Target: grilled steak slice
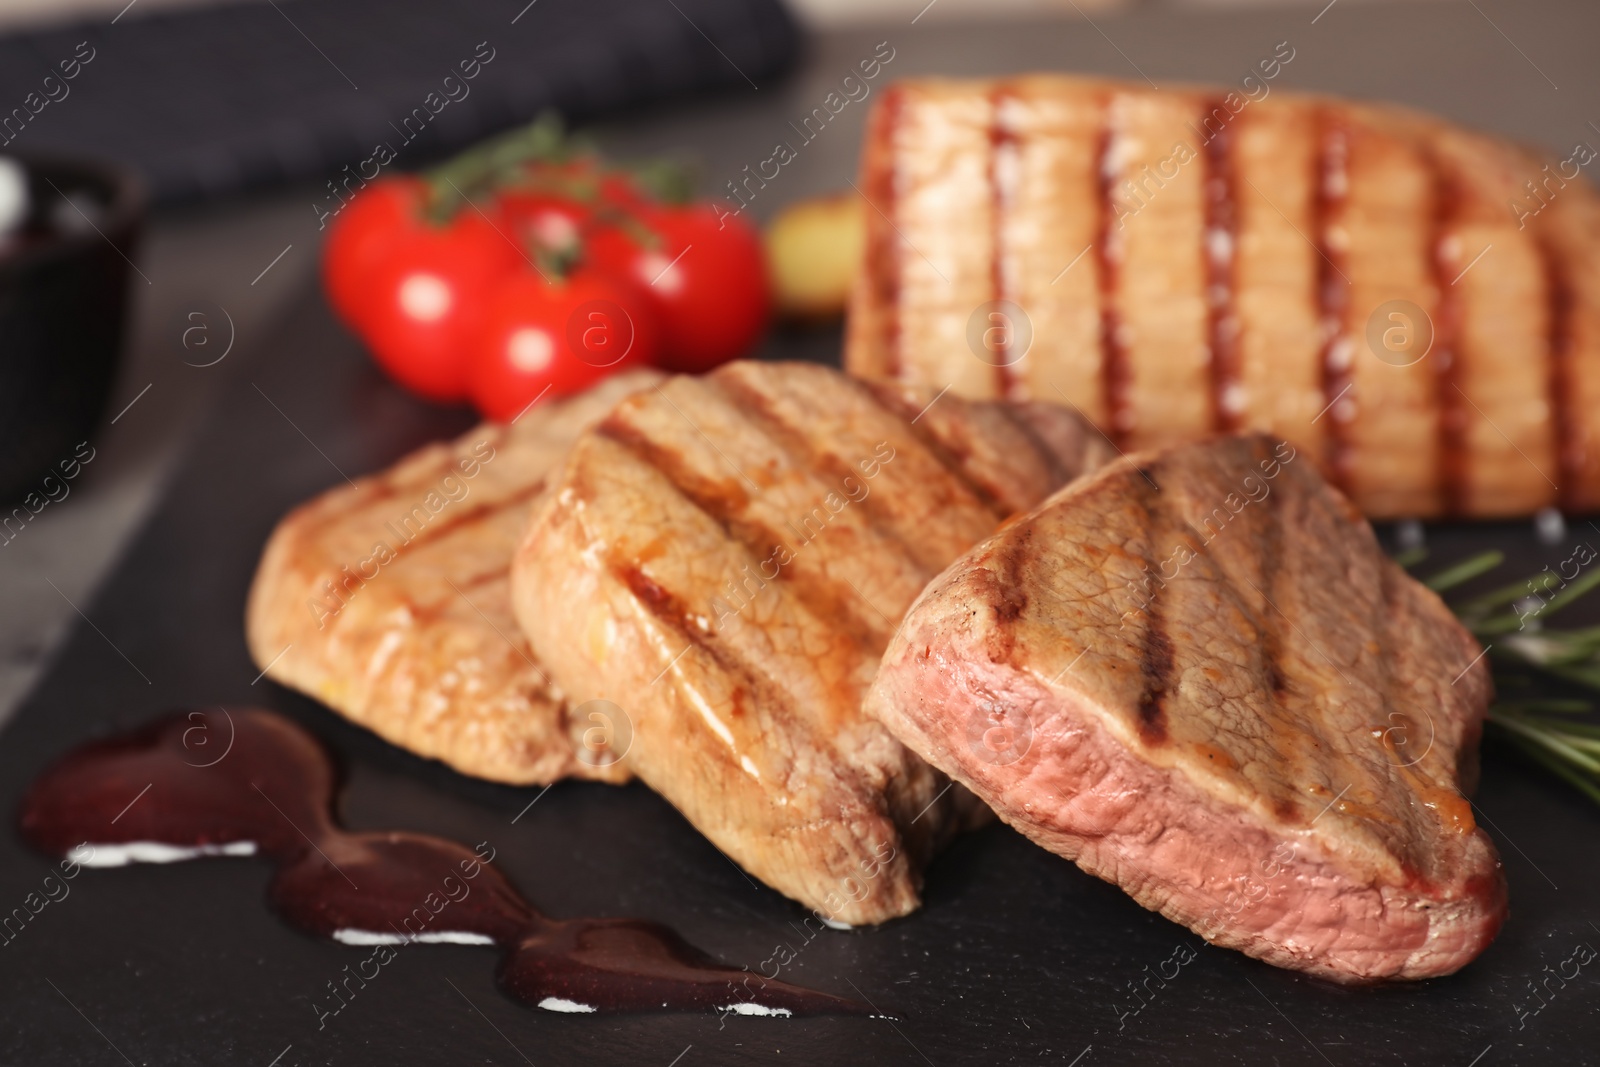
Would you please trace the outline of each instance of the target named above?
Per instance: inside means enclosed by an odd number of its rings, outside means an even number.
[[[292,511],[274,531],[263,553],[247,608],[247,636],[253,658],[270,678],[315,697],[352,720],[418,755],[442,760],[463,773],[510,783],[547,783],[568,775],[619,781],[629,776],[604,749],[581,744],[592,724],[569,721],[566,705],[532,655],[511,614],[509,564],[531,500],[574,438],[627,394],[660,379],[655,373],[637,372],[609,380],[578,398],[535,406],[510,426],[483,424],[452,443],[426,446],[385,471],[333,489]]]
[[[1592,148],[1559,162],[1414,112],[1278,91],[1254,101],[1232,92],[1053,76],[992,80],[912,80],[879,97],[863,152],[861,188],[869,199],[866,263],[852,301],[846,365],[855,374],[928,383],[970,395],[1067,399],[1130,450],[1201,439],[1215,432],[1254,428],[1288,437],[1371,516],[1520,515],[1554,504],[1573,511],[1600,508],[1600,201],[1577,172]],[[987,335],[1010,348],[973,358],[972,312],[994,299],[1020,307],[1027,321]]]
[[[1506,914],[1506,890],[1495,850],[1461,793],[1476,778],[1476,747],[1492,686],[1478,646],[1442,603],[1384,556],[1366,523],[1292,446],[1252,435],[1134,456],[1082,479],[986,540],[937,578],[919,598],[887,652],[866,706],[913,750],[967,786],[1021,832],[1210,940],[1275,964],[1342,981],[1430,977],[1456,971],[1488,945]]]
[[[880,922],[916,908],[923,861],[952,833],[987,813],[862,713],[861,701],[903,611],[929,579],[1013,513],[1031,507],[1085,466],[1101,462],[1105,446],[1077,417],[1061,408],[977,403],[903,386],[868,386],[819,365],[732,363],[703,378],[678,377],[628,398],[577,443],[537,505],[513,565],[513,599],[518,620],[555,680],[574,701],[609,700],[613,728],[632,733],[625,763],[744,869],[833,922]]]

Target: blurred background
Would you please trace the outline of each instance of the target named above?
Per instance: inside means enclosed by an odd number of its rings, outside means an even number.
[[[698,175],[703,197],[769,154],[779,130],[810,110],[883,41],[895,52],[887,76],[1060,70],[1125,78],[1236,83],[1277,41],[1292,41],[1298,55],[1280,85],[1407,102],[1565,155],[1578,135],[1589,136],[1595,11],[1587,3],[1492,0],[515,0],[5,0],[0,5],[0,156],[88,156],[117,166],[148,210],[133,220],[44,184],[34,191],[54,203],[52,221],[98,252],[102,279],[118,274],[129,303],[48,315],[87,338],[122,328],[118,361],[92,411],[82,474],[0,547],[0,717],[10,711],[150,507],[219,389],[250,389],[250,361],[273,360],[275,324],[322,306],[314,283],[332,186],[388,138],[466,57],[492,55],[465,95],[405,143],[394,170],[416,169],[553,108],[619,158],[662,153],[685,160]],[[758,224],[797,199],[849,188],[866,107],[849,107],[750,209]],[[31,440],[36,386],[16,351],[0,351],[0,427]],[[0,293],[0,312],[41,316],[48,303],[16,287]],[[819,352],[838,342],[826,331],[783,341]]]
[[[970,0],[939,0],[926,17],[941,19],[970,19],[1072,13],[1075,7],[1083,11],[1101,11],[1132,7],[1161,8],[1232,8],[1295,4],[1297,0],[1076,0]],[[790,6],[806,28],[825,29],[878,22],[888,23],[911,17],[928,7],[926,0],[796,0]],[[67,21],[95,14],[114,15],[128,5],[126,0],[9,0],[0,16],[0,28],[8,29]],[[138,7],[153,11],[175,10],[228,3],[251,3],[265,0],[138,0]],[[1349,0],[1357,3],[1383,0]]]

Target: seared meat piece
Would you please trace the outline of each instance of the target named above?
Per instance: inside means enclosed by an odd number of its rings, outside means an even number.
[[[861,712],[862,699],[901,614],[930,578],[1014,512],[1027,509],[1105,453],[1101,440],[1070,412],[1049,406],[977,403],[910,387],[868,386],[819,365],[740,362],[701,378],[679,377],[628,398],[579,441],[537,505],[513,565],[513,599],[518,619],[550,674],[575,703],[609,700],[613,728],[631,733],[625,763],[743,868],[832,921],[853,924],[883,921],[916,908],[922,863],[952,833],[987,813]]]
[[[380,473],[337,487],[292,511],[272,533],[255,578],[247,612],[247,636],[254,661],[274,680],[315,697],[354,721],[418,755],[442,760],[463,773],[510,783],[547,783],[568,775],[620,782],[629,776],[603,747],[583,745],[589,721],[568,722],[568,709],[533,656],[510,613],[509,564],[531,500],[573,440],[626,394],[660,380],[652,371],[612,378],[583,396],[533,407],[508,427],[485,423],[452,443],[427,446]]]
[[[1317,474],[1309,458],[1274,438],[1250,436],[1132,456],[1077,482],[1001,530],[950,567],[923,592],[884,657],[867,708],[917,753],[968,787],[1018,830],[1218,945],[1334,980],[1416,979],[1451,973],[1483,951],[1506,917],[1506,888],[1495,850],[1463,795],[1476,778],[1476,749],[1492,684],[1479,647],[1438,598],[1386,559],[1361,515]]]
[[[1549,505],[1588,511],[1600,504],[1600,201],[1579,171],[1595,152],[1582,144],[1557,161],[1414,112],[1277,91],[1253,101],[1236,92],[1051,76],[992,80],[913,80],[888,89],[877,103],[863,153],[861,189],[870,200],[865,263],[851,306],[846,368],[860,375],[926,383],[974,396],[1035,397],[1074,404],[1130,451],[1254,428],[1289,438],[1371,517],[1523,515]],[[989,329],[987,301],[1009,301],[1010,329]],[[1293,59],[1285,45],[1272,65]]]

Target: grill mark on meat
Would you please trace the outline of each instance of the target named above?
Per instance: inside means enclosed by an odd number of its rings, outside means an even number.
[[[1349,131],[1332,110],[1319,107],[1316,116],[1318,129],[1314,176],[1314,234],[1318,250],[1316,304],[1323,335],[1321,358],[1323,398],[1328,422],[1324,431],[1326,443],[1326,469],[1333,484],[1348,493],[1350,487],[1351,461],[1348,425],[1354,418],[1355,402],[1351,369],[1354,348],[1347,334],[1346,312],[1349,300],[1348,283],[1343,274],[1345,238],[1333,239],[1334,232],[1342,231],[1348,206],[1348,169]]]
[[[401,496],[400,488],[388,478],[378,477],[369,481],[358,482],[359,491],[352,494],[358,498],[350,502],[341,501],[338,508],[328,508],[299,532],[299,536],[308,544],[315,542],[330,529],[350,523],[351,513],[369,509],[381,501],[396,499]],[[544,487],[543,479],[530,488],[521,488],[506,497],[476,504],[464,514],[454,516],[444,524],[427,526],[411,539],[391,546],[396,554],[419,544],[425,544],[466,523],[502,508],[525,502]],[[432,490],[433,482],[423,482],[409,487],[417,496],[424,497]],[[449,472],[456,470],[452,464],[437,469]],[[394,522],[391,518],[385,525],[392,528]],[[370,486],[375,491],[367,492]]]
[[[1263,615],[1274,610],[1272,604],[1276,602],[1274,588],[1282,563],[1283,539],[1285,518],[1279,505],[1279,493],[1269,487],[1268,495],[1261,502],[1265,512],[1265,520],[1260,531],[1260,577],[1262,594],[1270,602],[1264,605]],[[1282,669],[1283,653],[1277,625],[1258,626],[1261,636],[1262,661],[1273,700],[1280,702],[1288,687]],[[1274,461],[1270,439],[1258,437],[1252,440],[1252,453],[1259,471],[1262,463]]]
[[[707,384],[720,391],[731,401],[741,406],[756,428],[785,451],[798,458],[805,467],[840,485],[847,476],[861,482],[860,472],[831,452],[820,448],[814,438],[791,426],[781,418],[769,397],[736,375],[724,374],[705,380]],[[920,557],[917,551],[882,514],[880,502],[869,492],[858,504],[869,528],[895,546],[906,559],[914,561]],[[903,417],[881,401],[876,392],[849,378],[849,385],[872,404],[893,418],[904,421]]]
[[[379,501],[397,496],[399,491],[397,482],[387,478],[381,478],[371,484],[372,491],[366,495],[360,503],[369,505]]]
[[[688,648],[694,648],[731,680],[729,717],[737,721],[747,716],[747,704],[767,709],[768,714],[779,721],[769,724],[776,735],[790,738],[805,735],[818,745],[831,745],[833,737],[815,733],[798,722],[786,690],[701,632],[691,611],[674,595],[630,561],[608,560],[608,569],[660,623],[680,636]],[[841,760],[832,760],[832,769],[840,785],[848,786],[848,792],[840,797],[842,820],[879,813],[884,809],[862,802],[882,790],[861,769]],[[898,839],[892,843],[897,847],[902,843]]]
[[[901,378],[904,370],[900,300],[902,284],[903,259],[896,227],[896,162],[900,154],[894,140],[903,119],[905,96],[904,87],[896,85],[888,88],[875,115],[876,128],[868,134],[868,143],[883,146],[864,178],[867,187],[865,196],[873,207],[891,224],[885,228],[875,227],[867,249],[867,277],[882,313],[881,338],[885,377],[896,379]]]
[[[626,420],[626,412],[616,411],[596,426],[595,433],[627,450],[641,461],[657,470],[684,496],[694,502],[729,534],[742,541],[729,526],[725,517],[745,508],[749,496],[735,479],[715,481],[689,469],[680,456]]]
[[[792,426],[782,418],[770,397],[736,375],[722,374],[705,380],[706,384],[721,392],[751,417],[754,427],[812,471],[838,483],[849,477],[861,481],[861,473],[832,452],[819,447],[816,438]],[[891,523],[885,523],[874,494],[869,493],[859,503],[871,529],[899,547],[908,558],[915,559],[917,554]],[[872,384],[845,378],[846,385],[890,417],[904,424],[906,417],[884,401]],[[894,386],[885,384],[884,391],[893,396]],[[968,486],[977,495],[976,488]]]
[[[360,478],[357,483],[358,488],[349,494],[355,498],[348,500],[340,499],[338,508],[328,508],[314,521],[305,526],[301,535],[309,540],[317,538],[330,528],[348,522],[351,513],[400,496],[402,483],[385,473]],[[450,461],[434,467],[431,477],[439,477],[457,471],[456,463],[466,455],[453,453],[444,457]],[[416,480],[409,488],[424,493],[435,482],[422,480],[413,475]],[[497,443],[505,436],[503,432],[492,431],[479,443],[490,442]]]
[[[1008,663],[1015,652],[1018,623],[1029,602],[1026,580],[1031,565],[1033,528],[1029,526],[1020,528],[1005,543],[1005,552],[996,559],[997,583],[994,613],[996,622],[989,645],[989,653],[992,663]]]
[[[739,487],[713,484],[688,468],[680,455],[656,442],[620,418],[610,417],[597,427],[597,434],[623,447],[642,462],[654,467],[684,498],[714,522],[727,537],[757,559],[770,559],[779,546],[788,546],[790,541],[763,523],[744,513],[749,497]],[[846,595],[847,585],[840,581],[795,580],[798,574],[793,566],[779,566],[770,579],[758,564],[755,575],[761,585],[753,594],[736,577],[728,580],[741,592],[731,600],[759,596],[769,583],[780,582],[809,611],[861,645],[881,651],[890,635],[880,619],[868,618],[853,595]],[[725,590],[718,586],[710,599],[726,598]],[[707,612],[714,610],[708,601]]]
[[[1050,458],[1052,477],[1057,478],[1057,489],[1087,470],[1099,466],[1110,459],[1102,454],[1101,443],[1109,450],[1110,444],[1099,431],[1083,420],[1082,412],[1074,406],[1066,405],[1072,414],[1071,423],[1064,422],[1061,403],[1034,400],[1005,405],[1004,409],[1031,429],[1035,438]]]
[[[1161,606],[1160,592],[1164,587],[1157,562],[1147,554],[1145,560],[1146,573],[1155,572],[1156,580],[1147,585],[1147,601],[1143,607],[1145,622],[1140,660],[1141,695],[1137,703],[1138,733],[1147,746],[1156,747],[1168,741],[1168,725],[1164,706],[1175,666],[1174,648],[1166,632]],[[1138,469],[1142,481],[1136,483],[1145,517],[1144,526],[1149,547],[1154,550],[1157,539],[1162,491],[1157,477],[1159,462]]]
[[[630,591],[656,615],[676,628],[683,630],[687,639],[696,644],[703,644],[698,629],[689,621],[685,608],[672,594],[644,572],[641,568],[629,564],[612,568],[616,575]]]
[[[1141,682],[1143,689],[1137,708],[1139,735],[1146,745],[1153,747],[1164,744],[1169,738],[1164,705],[1175,664],[1172,645],[1165,631],[1165,625],[1157,608],[1157,599],[1153,596],[1146,611],[1147,623],[1141,662]]]
[[[1458,383],[1462,353],[1458,346],[1461,312],[1459,294],[1452,282],[1453,257],[1447,253],[1452,240],[1459,247],[1459,238],[1452,232],[1460,212],[1460,192],[1457,179],[1433,151],[1426,154],[1432,173],[1433,218],[1429,262],[1432,283],[1439,295],[1433,325],[1432,357],[1436,383],[1437,435],[1438,453],[1435,480],[1446,513],[1461,513],[1467,488],[1466,447],[1467,410]]]
[[[1547,302],[1546,356],[1547,368],[1547,397],[1551,417],[1552,441],[1558,468],[1557,506],[1570,513],[1582,505],[1579,490],[1584,458],[1581,440],[1577,432],[1579,415],[1572,394],[1571,360],[1573,347],[1573,319],[1576,309],[1574,286],[1561,251],[1548,237],[1541,237],[1538,244]]]
[[[489,583],[497,579],[509,579],[509,567],[501,566],[495,569],[478,573],[464,580],[457,582],[457,586],[463,589],[472,589]]]
[[[1206,282],[1207,332],[1210,361],[1214,428],[1219,432],[1236,433],[1242,425],[1241,370],[1236,302],[1237,196],[1231,119],[1202,141],[1205,173],[1203,264]],[[1208,107],[1208,114],[1230,114],[1221,100],[1213,100]]]
[[[392,546],[396,556],[441,539],[466,526],[487,520],[490,515],[527,502],[543,490],[547,481],[543,477],[536,481],[499,500],[483,502],[444,521],[431,523],[415,536]]]
[[[686,646],[705,656],[718,669],[733,679],[730,718],[743,718],[747,695],[753,691],[758,693],[762,704],[767,707],[787,711],[787,704],[779,691],[757,675],[749,666],[707,638],[696,622],[696,617],[676,595],[662,586],[631,561],[610,560],[607,565],[610,572],[659,623],[682,639]]]
[[[1390,631],[1398,608],[1397,601],[1401,588],[1396,579],[1401,573],[1397,565],[1385,559],[1377,574],[1378,618],[1372,619],[1372,631],[1376,636],[1375,640],[1387,646],[1391,640]],[[1377,661],[1376,684],[1385,718],[1380,725],[1380,744],[1387,758],[1393,760],[1394,753],[1388,742],[1388,730],[1393,725],[1416,725],[1413,720],[1402,712],[1399,723],[1395,723],[1390,714],[1397,689],[1395,682],[1391,657],[1382,654],[1372,657]],[[1427,744],[1413,731],[1410,737],[1401,736],[1408,742]]]
[[[1046,464],[1052,483],[1057,486],[1065,485],[1073,476],[1066,460],[1055,452],[1040,434],[1037,429],[1018,408],[1010,402],[995,405],[995,409],[1023,435],[1035,452]]]
[[[675,595],[657,582],[631,561],[610,560],[608,570],[656,620],[683,640],[688,648],[696,649],[718,667],[734,677],[751,684],[755,681],[744,666],[713,645],[696,623],[695,617]]]
[[[1018,161],[1019,139],[1016,131],[1007,126],[1005,118],[1006,104],[1016,98],[1014,88],[1008,83],[1003,83],[990,92],[991,119],[988,133],[989,149],[987,169],[991,206],[990,251],[991,297],[995,301],[1010,300],[1012,295],[1005,266],[1005,231],[1007,218],[1012,207],[1013,193],[1007,182],[1007,167],[1015,167]],[[1001,333],[1001,340],[995,352],[997,395],[1003,399],[1022,399],[1024,391],[1011,363],[1010,329]]]
[[[358,483],[358,488],[348,494],[353,500],[346,501],[341,499],[338,507],[325,508],[315,521],[305,525],[302,535],[309,540],[315,539],[334,526],[349,522],[349,513],[398,496],[400,491],[392,478],[379,475]]]
[[[980,481],[968,470],[964,462],[966,455],[955,442],[947,442],[936,434],[927,423],[912,421],[902,408],[894,387],[878,383],[852,381],[853,385],[864,390],[878,406],[902,421],[909,432],[927,451],[964,488],[983,506],[1000,519],[1008,518],[1013,511],[1002,503],[997,489]]]
[[[510,581],[509,565],[482,572],[463,580],[452,580],[456,588],[453,592],[465,593],[491,583],[496,580]],[[455,598],[451,595],[425,604],[408,597],[405,601],[408,609],[416,622],[434,619],[442,616],[449,605]],[[520,630],[514,635],[517,640],[521,639]]]
[[[1097,237],[1095,243],[1100,321],[1101,377],[1107,434],[1119,450],[1125,445],[1132,426],[1131,398],[1132,380],[1131,367],[1123,340],[1124,326],[1115,302],[1120,286],[1120,268],[1124,250],[1119,235],[1114,188],[1115,171],[1113,153],[1117,138],[1114,120],[1115,97],[1107,95],[1103,105],[1104,117],[1096,149],[1097,208],[1100,214]]]

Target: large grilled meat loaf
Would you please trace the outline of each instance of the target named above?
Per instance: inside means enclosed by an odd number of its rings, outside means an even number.
[[[509,589],[510,561],[531,501],[573,440],[625,395],[660,380],[655,372],[636,372],[612,378],[577,398],[535,406],[509,426],[482,425],[453,442],[426,446],[385,471],[330,490],[292,511],[275,529],[262,555],[247,608],[247,635],[252,657],[270,678],[316,698],[387,740],[422,756],[440,759],[466,774],[517,784],[546,783],[568,776],[620,781],[629,775],[602,745],[585,745],[592,723],[571,720],[566,702],[553,691],[512,617]]]
[[[747,871],[831,921],[853,924],[883,921],[916,908],[922,865],[940,842],[986,812],[862,713],[862,700],[901,615],[927,581],[1012,514],[1031,508],[1077,473],[1106,459],[1105,443],[1069,411],[1052,405],[975,402],[906,385],[869,385],[815,365],[739,362],[700,378],[678,377],[630,397],[576,443],[534,510],[513,565],[513,607],[540,660],[575,704],[604,700],[609,728],[630,734],[624,763]]]
[[[1441,601],[1385,557],[1366,522],[1293,447],[1262,434],[1133,455],[1073,484],[979,545],[935,580],[914,604],[884,657],[867,709],[924,758],[965,785],[1021,832],[1209,940],[1281,966],[1344,981],[1431,977],[1457,970],[1490,943],[1506,914],[1506,889],[1495,850],[1462,793],[1476,778],[1476,748],[1492,686],[1481,650]]]
[[[1275,92],[1264,96],[1039,75],[1005,80],[924,80],[900,83],[882,96],[870,123],[860,188],[871,203],[866,259],[851,305],[846,367],[860,375],[929,384],[974,397],[1033,397],[1072,403],[1128,450],[1199,439],[1214,432],[1257,428],[1290,439],[1371,517],[1512,516],[1553,505],[1580,511],[1600,507],[1600,205],[1579,169],[1595,157],[1586,144],[1549,163],[1506,142],[1404,110]]]

